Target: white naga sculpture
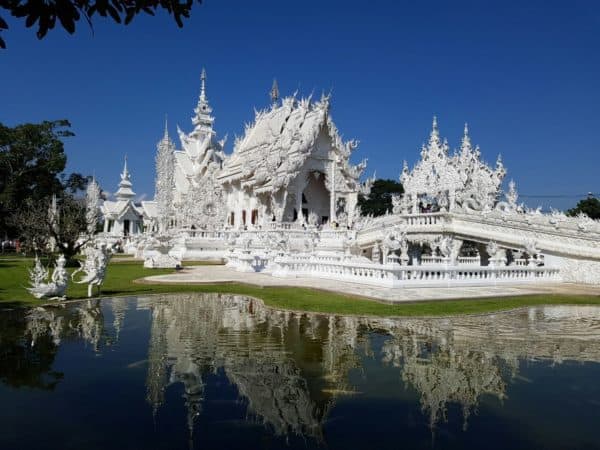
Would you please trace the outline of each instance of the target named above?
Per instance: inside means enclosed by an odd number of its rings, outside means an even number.
[[[60,255],[56,262],[52,275],[49,282],[46,281],[48,276],[48,270],[44,268],[40,261],[36,256],[35,264],[34,268],[29,271],[30,275],[30,283],[31,287],[26,289],[35,297],[38,298],[46,297],[54,300],[58,299],[65,300],[65,294],[68,282],[68,278],[65,266],[66,261],[63,255]]]
[[[80,261],[80,268],[73,272],[71,276],[72,280],[77,284],[88,284],[88,297],[92,297],[92,290],[93,286],[98,286],[98,290],[103,282],[106,274],[106,270],[110,257],[110,253],[105,244],[101,244],[99,247],[91,246],[86,247],[84,251],[85,260],[82,264]],[[80,272],[84,272],[85,274],[79,281],[75,281],[75,276]]]

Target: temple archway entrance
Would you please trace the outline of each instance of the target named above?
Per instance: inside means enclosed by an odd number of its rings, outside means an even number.
[[[324,223],[329,220],[330,208],[330,193],[325,184],[325,175],[321,172],[317,172],[315,171],[308,175],[308,182],[302,194],[302,210],[305,215],[305,219],[307,219],[309,213],[313,212],[317,215],[320,222]]]

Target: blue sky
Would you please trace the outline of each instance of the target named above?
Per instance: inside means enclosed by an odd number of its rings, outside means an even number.
[[[592,1],[444,1],[414,2],[384,1],[249,1],[208,0],[196,6],[181,30],[166,14],[139,17],[127,28],[96,17],[93,34],[84,21],[73,36],[57,28],[40,42],[23,24],[7,17],[11,29],[3,34],[9,49],[0,53],[0,121],[8,125],[67,117],[77,136],[67,141],[68,170],[96,175],[105,190],[115,191],[124,154],[128,154],[135,192],[153,197],[155,145],[163,133],[165,113],[173,136],[177,124],[189,132],[191,115],[198,98],[200,70],[205,67],[208,74],[208,97],[214,109],[218,136],[229,135],[227,150],[232,151],[233,139],[253,117],[253,109],[268,106],[267,93],[275,76],[283,94],[333,91],[332,115],[344,137],[361,141],[353,161],[369,158],[368,172],[382,177],[397,178],[404,158],[412,165],[417,160],[421,144],[427,139],[433,114],[437,115],[442,135],[448,138],[451,147],[458,147],[464,122],[468,122],[473,140],[491,164],[500,152],[520,193],[543,198],[523,198],[529,205],[568,207],[577,201],[576,195],[600,191],[598,131],[600,127],[600,3]]]

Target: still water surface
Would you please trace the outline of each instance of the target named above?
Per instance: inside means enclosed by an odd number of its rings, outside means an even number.
[[[0,449],[279,449],[386,449],[409,448],[545,449],[600,448],[600,307],[539,307],[494,315],[431,319],[368,319],[273,311],[243,296],[207,294],[105,299],[43,309],[0,312]]]

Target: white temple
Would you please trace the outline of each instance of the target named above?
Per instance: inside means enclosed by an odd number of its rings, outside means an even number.
[[[354,165],[349,161],[357,142],[343,141],[331,117],[330,96],[323,96],[318,100],[291,96],[280,99],[276,82],[271,90],[271,106],[255,113],[255,119],[235,141],[232,153],[225,153],[226,138],[218,139],[206,90],[206,73],[202,71],[200,97],[192,118],[193,130],[187,133],[178,128],[179,149],[166,131],[157,146],[155,200],[136,204],[126,164],[115,200],[103,202],[104,238],[128,240],[127,250],[138,256],[149,258],[160,240],[160,248],[176,259],[222,259],[234,270],[246,272],[266,272],[278,277],[318,277],[385,287],[469,285],[509,283],[573,281],[600,284],[600,223],[582,215],[573,219],[556,210],[547,215],[518,204],[515,183],[511,181],[505,193],[502,187],[507,172],[499,156],[493,168],[482,160],[480,148],[472,145],[467,125],[459,148],[453,152],[440,134],[435,117],[427,144],[422,147],[419,161],[411,170],[404,161],[400,176],[406,194],[393,198],[393,210],[381,217],[364,217],[357,206],[358,195],[369,195],[372,179],[361,180],[367,161]]]
[[[132,184],[127,165],[127,159],[126,157],[118,189],[115,195],[115,201],[105,200],[100,208],[104,219],[104,225],[103,230],[107,235],[117,237],[126,237],[132,235],[137,235],[143,233],[143,212],[139,206],[135,205],[134,200],[136,195],[132,188]]]
[[[358,193],[362,190],[368,193],[368,183],[361,184],[360,178],[366,166],[366,160],[355,166],[348,161],[356,145],[355,141],[343,142],[331,118],[329,97],[324,96],[318,101],[292,96],[279,100],[276,84],[271,92],[272,103],[269,108],[256,113],[254,123],[246,126],[244,136],[236,140],[232,155],[224,154],[225,139],[217,140],[212,112],[206,93],[206,74],[203,70],[201,80],[201,93],[192,121],[194,129],[188,134],[178,129],[181,148],[177,150],[166,129],[163,139],[159,142],[156,162],[157,170],[155,203],[146,202],[145,208],[152,219],[160,223],[161,229],[176,226],[193,230],[218,230],[224,227],[235,229],[261,228],[271,223],[291,222],[308,223],[309,217],[318,223],[333,223],[346,226],[351,224],[355,216]]]

